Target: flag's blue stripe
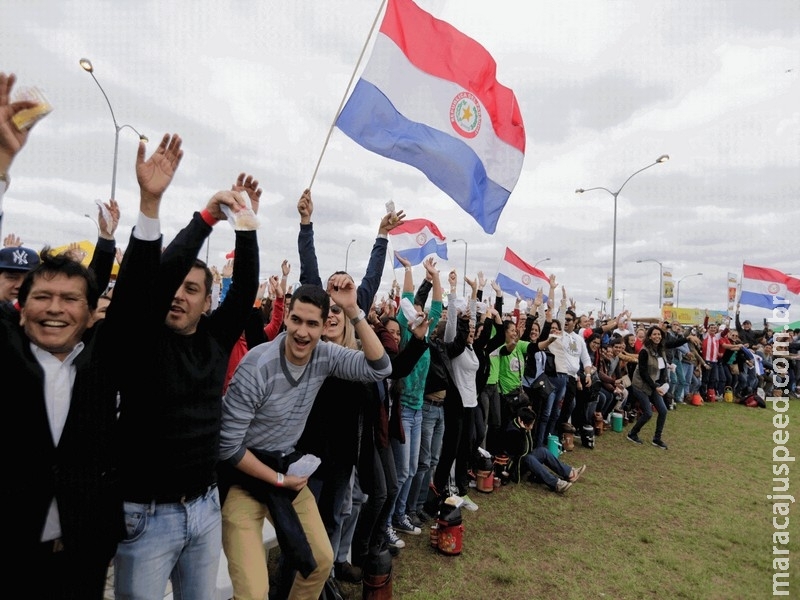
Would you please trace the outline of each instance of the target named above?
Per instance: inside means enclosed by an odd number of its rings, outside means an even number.
[[[763,294],[742,290],[740,297],[740,304],[760,307],[771,310],[775,308],[789,308],[792,304],[784,298],[767,294]]]
[[[411,265],[421,264],[428,255],[435,254],[443,260],[447,260],[447,243],[439,244],[435,238],[430,238],[424,245],[417,248],[396,251],[396,253],[409,261]],[[395,257],[393,262],[394,268],[401,268],[404,266]]]
[[[397,111],[388,98],[375,86],[363,80],[359,80],[338,119],[337,126],[346,134],[362,146],[378,154],[413,166],[420,170],[438,187],[452,198],[481,225],[487,233],[494,233],[501,213],[511,193],[489,178],[483,164],[477,155],[469,146],[452,135],[407,119]]]
[[[504,292],[516,294],[517,293],[524,299],[535,298],[537,292],[534,289],[526,287],[519,282],[514,280],[503,274],[499,273],[496,278],[496,282]]]

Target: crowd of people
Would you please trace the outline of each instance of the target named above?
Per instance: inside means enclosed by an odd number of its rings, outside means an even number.
[[[141,196],[135,224],[123,254],[113,237],[123,213],[113,198],[98,210],[99,239],[88,267],[73,253],[25,247],[17,234],[8,234],[0,251],[0,365],[23,399],[10,405],[12,423],[22,425],[36,448],[31,460],[12,461],[10,480],[21,486],[21,512],[12,561],[19,571],[36,563],[44,598],[103,598],[109,564],[114,564],[114,595],[121,599],[162,598],[169,581],[176,597],[192,600],[211,597],[223,551],[236,598],[316,598],[331,581],[362,582],[384,555],[396,556],[405,546],[403,535],[419,535],[448,501],[473,512],[479,507],[469,495],[488,459],[504,483],[528,479],[562,495],[586,472],[586,466],[570,467],[548,447],[553,435],[569,451],[577,434],[585,448],[593,448],[598,434],[620,413],[633,424],[625,437],[636,445],[655,410],[657,418],[651,444],[666,451],[664,434],[668,411],[680,404],[732,396],[742,398],[771,392],[774,344],[797,356],[800,332],[754,331],[749,321],[717,324],[634,324],[628,311],[597,320],[581,312],[552,275],[548,292],[510,302],[496,282],[464,275],[469,297],[459,297],[457,272],[440,273],[433,257],[423,261],[424,279],[416,284],[412,265],[403,258],[403,283],[393,282],[389,296],[377,300],[388,249],[388,232],[405,221],[403,211],[382,216],[362,283],[343,271],[321,278],[315,249],[312,194],[305,189],[297,203],[299,286],[287,287],[292,262],[284,260],[267,282],[259,283],[258,212],[261,189],[255,176],[242,172],[228,188],[216,192],[173,239],[164,244],[159,216],[183,156],[181,136],[166,133],[150,157],[140,142],[135,168]],[[0,72],[0,221],[12,163],[31,133],[16,126],[12,117],[32,103],[9,101],[15,77]],[[236,238],[234,256],[219,270],[197,256],[216,223],[231,220]],[[274,525],[281,552],[277,572],[270,573],[261,533],[266,518]],[[793,360],[786,388],[796,394],[800,361]]]

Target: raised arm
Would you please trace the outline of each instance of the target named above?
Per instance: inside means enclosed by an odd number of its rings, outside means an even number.
[[[300,229],[298,233],[298,251],[300,259],[300,275],[299,280],[301,284],[310,284],[322,286],[322,281],[320,277],[317,258],[315,250],[313,225],[311,218],[313,211],[313,204],[310,189],[305,189],[298,201],[297,208],[300,215]]]

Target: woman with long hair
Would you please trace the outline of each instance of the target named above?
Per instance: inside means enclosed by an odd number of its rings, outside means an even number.
[[[637,444],[643,443],[637,434],[652,417],[652,406],[654,405],[658,413],[656,428],[652,442],[654,446],[666,450],[669,446],[661,439],[668,411],[664,398],[669,388],[668,377],[668,364],[665,351],[667,347],[673,348],[681,345],[688,340],[698,342],[697,338],[693,336],[686,338],[682,336],[665,341],[664,331],[658,326],[651,326],[645,334],[643,346],[638,355],[638,362],[632,380],[631,391],[635,400],[639,402],[641,413],[633,428],[629,431],[626,437],[630,441]]]

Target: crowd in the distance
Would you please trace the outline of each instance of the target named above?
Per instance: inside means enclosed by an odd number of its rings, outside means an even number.
[[[315,249],[312,194],[306,189],[297,201],[299,286],[287,287],[292,262],[286,258],[268,281],[259,283],[259,182],[246,172],[205,202],[173,240],[162,240],[160,216],[170,202],[167,191],[184,156],[181,137],[166,133],[150,156],[140,142],[135,168],[140,193],[138,211],[109,199],[98,211],[99,238],[88,267],[74,251],[33,250],[9,233],[0,252],[0,370],[19,392],[8,404],[8,423],[20,428],[33,449],[20,458],[18,437],[7,435],[8,477],[18,497],[11,572],[28,573],[33,565],[42,598],[103,598],[109,564],[113,563],[116,598],[162,598],[169,581],[175,596],[188,600],[212,598],[223,551],[236,598],[316,598],[337,581],[375,583],[405,544],[402,535],[418,535],[448,507],[479,510],[471,494],[488,470],[505,484],[529,480],[559,494],[567,491],[587,470],[562,461],[578,435],[584,448],[594,448],[599,434],[622,417],[631,423],[626,438],[636,444],[655,410],[652,445],[666,450],[663,434],[669,409],[696,398],[749,398],[771,392],[773,343],[794,354],[786,389],[797,392],[799,330],[786,338],[769,330],[755,332],[749,322],[729,324],[633,324],[629,312],[595,320],[580,311],[554,277],[534,298],[513,300],[481,273],[463,280],[471,293],[460,298],[457,272],[440,273],[432,257],[422,263],[423,280],[414,282],[414,266],[402,257],[403,282],[393,282],[389,297],[377,299],[387,257],[388,233],[406,219],[403,211],[382,216],[361,284],[345,271],[321,277]],[[10,101],[15,76],[0,73],[0,222],[12,164],[31,132],[12,119],[32,103]],[[235,254],[220,270],[201,261],[197,255],[215,225],[227,220],[235,231]],[[278,569],[270,573],[262,532],[266,518],[274,526],[281,552]],[[113,237],[122,217],[136,222],[123,254]]]

